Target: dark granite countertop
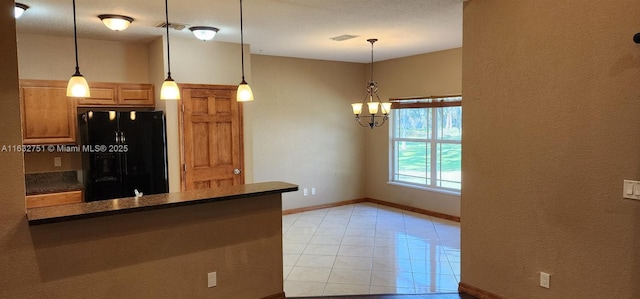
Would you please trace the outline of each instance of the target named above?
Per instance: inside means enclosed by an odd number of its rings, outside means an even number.
[[[43,183],[36,185],[26,185],[26,195],[34,195],[41,194],[62,192],[73,191],[79,191],[83,190],[83,185],[77,181],[75,182],[59,182]]]
[[[64,172],[38,173],[25,175],[25,179],[26,195],[31,195],[51,193],[83,190],[83,184],[78,181],[76,171],[66,171]]]
[[[27,209],[27,218],[29,225],[33,225],[90,218],[158,209],[228,200],[297,191],[299,186],[283,182],[265,182],[259,183],[222,187],[213,189],[206,189],[164,194],[147,195],[137,198],[133,197],[80,203]]]

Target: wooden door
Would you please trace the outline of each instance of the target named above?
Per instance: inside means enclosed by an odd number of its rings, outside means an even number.
[[[189,190],[213,188],[230,185],[244,184],[244,177],[242,170],[243,165],[242,106],[236,100],[236,86],[181,84],[182,93],[181,106],[182,110],[180,124],[183,144],[181,154],[183,169],[181,180],[183,191]]]

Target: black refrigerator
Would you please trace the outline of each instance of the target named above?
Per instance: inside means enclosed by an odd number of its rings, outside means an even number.
[[[165,118],[162,111],[89,111],[79,115],[78,121],[81,140],[83,175],[85,190],[85,201],[93,201],[136,196],[135,190],[145,195],[151,194],[168,193],[168,186],[166,132]]]

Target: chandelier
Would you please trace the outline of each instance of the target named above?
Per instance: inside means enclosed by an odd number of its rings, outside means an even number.
[[[375,127],[379,127],[383,125],[388,118],[388,117],[392,103],[388,102],[382,102],[377,92],[378,88],[378,84],[373,79],[373,45],[378,39],[369,39],[367,40],[371,45],[371,79],[367,86],[367,95],[362,103],[356,103],[352,104],[353,114],[354,112],[356,121],[363,127],[368,127],[372,129]],[[370,116],[360,117],[363,107],[366,102]],[[381,115],[377,115],[380,109]],[[375,101],[373,100],[375,95]],[[363,118],[365,119],[363,124]],[[381,122],[378,120],[381,119]]]

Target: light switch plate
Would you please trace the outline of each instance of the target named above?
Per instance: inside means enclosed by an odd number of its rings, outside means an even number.
[[[623,191],[623,198],[631,199],[640,200],[640,181],[626,180],[624,180]]]
[[[61,157],[54,157],[54,167],[61,167]]]
[[[217,283],[217,272],[212,272],[208,273],[208,288],[216,287]]]

